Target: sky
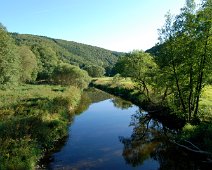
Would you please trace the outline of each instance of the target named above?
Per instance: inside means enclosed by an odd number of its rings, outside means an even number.
[[[48,37],[62,39],[92,45],[115,51],[125,52],[129,52],[133,50],[146,50],[155,45],[158,41],[158,33],[157,29],[160,29],[163,25],[165,20],[164,16],[169,10],[173,14],[178,14],[185,3],[185,0],[0,0],[0,22],[6,27],[9,32],[15,32],[23,34],[30,34],[48,36]]]

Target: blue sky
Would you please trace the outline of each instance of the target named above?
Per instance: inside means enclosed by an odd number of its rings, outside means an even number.
[[[169,10],[174,14],[179,13],[179,9],[184,6],[185,2],[184,0],[0,0],[0,22],[11,32],[23,33],[48,36],[54,38],[69,40],[92,45],[116,51],[130,52],[134,49],[140,49],[145,50],[155,45],[158,36],[157,31],[164,23],[164,16]]]

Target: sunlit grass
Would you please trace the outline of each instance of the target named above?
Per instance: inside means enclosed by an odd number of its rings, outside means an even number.
[[[112,87],[123,87],[129,89],[130,89],[134,88],[134,84],[131,80],[130,78],[124,78],[120,77],[116,80],[114,80],[114,77],[103,77],[99,78],[95,78],[94,81],[95,79],[95,84],[102,85],[108,85]]]
[[[202,92],[200,100],[200,105],[199,114],[202,120],[207,120],[212,119],[212,85],[207,85],[209,86],[205,86]],[[104,77],[100,78],[95,78],[94,80],[96,85],[108,86],[112,88],[119,87],[125,89],[134,89],[134,91],[136,91],[134,87],[135,87],[135,83],[129,78],[125,78],[119,77],[115,80],[114,81],[114,77]],[[158,99],[156,98],[158,97],[154,96],[152,97]]]
[[[45,151],[53,148],[55,143],[61,138],[67,135],[67,128],[71,114],[69,114],[76,106],[80,100],[81,92],[78,88],[70,86],[69,87],[45,85],[24,85],[14,89],[6,90],[0,90],[0,147],[0,169],[34,169],[39,158],[43,155]]]
[[[22,85],[22,86],[12,89],[4,90],[0,90],[0,97],[1,95],[0,102],[0,107],[11,106],[11,104],[14,104],[20,101],[21,100],[32,98],[41,98],[46,97],[50,99],[52,99],[58,96],[59,96],[63,95],[63,91],[67,88],[59,86],[41,85]]]
[[[212,85],[207,85],[209,86],[205,86],[202,93],[200,100],[200,112],[201,116],[205,119],[212,119]]]

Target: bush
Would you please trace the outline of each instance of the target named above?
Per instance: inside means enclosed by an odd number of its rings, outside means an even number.
[[[63,85],[70,85],[75,86],[80,88],[84,88],[87,87],[90,81],[90,77],[89,77],[87,72],[83,70],[82,71],[79,67],[64,63],[62,63],[55,68],[53,72],[52,79],[53,83]]]
[[[105,69],[103,67],[95,65],[89,65],[82,68],[87,71],[89,75],[89,76],[94,77],[102,77],[105,73]]]

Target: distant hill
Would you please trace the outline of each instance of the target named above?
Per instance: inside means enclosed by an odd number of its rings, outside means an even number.
[[[116,62],[119,56],[123,55],[125,53],[112,51],[97,47],[80,43],[58,39],[50,38],[49,37],[41,36],[26,34],[10,33],[16,43],[16,45],[25,45],[29,47],[35,54],[40,52],[42,48],[43,49],[47,49],[56,55],[57,59],[62,61],[68,63],[79,66],[81,68],[82,68],[88,65],[96,65],[105,68],[106,72],[109,73]]]

